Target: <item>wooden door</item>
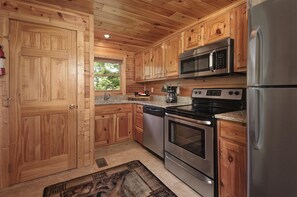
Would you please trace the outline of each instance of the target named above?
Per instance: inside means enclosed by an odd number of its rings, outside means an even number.
[[[76,54],[76,32],[65,29],[33,24],[11,20],[10,23],[10,62],[10,93],[12,100],[10,108],[10,143],[11,147],[10,162],[11,184],[20,182],[75,168],[76,164],[77,117],[76,96],[77,77]]]
[[[132,112],[126,112],[122,113],[117,113],[116,116],[116,142],[126,140],[131,138],[132,134],[132,122],[133,124],[132,116]]]
[[[203,46],[204,42],[204,24],[198,24],[190,28],[185,31],[185,50],[186,50],[197,47],[202,46]]]
[[[182,51],[182,37],[180,34],[169,40],[165,41],[165,61],[164,65],[165,69],[165,77],[177,77],[178,75],[179,56]]]
[[[237,72],[246,72],[247,68],[247,59],[248,39],[248,22],[247,11],[247,7],[246,3],[245,3],[233,9],[232,32],[231,30],[232,35],[231,35],[234,39],[234,70]]]
[[[152,49],[152,54],[153,72],[153,77],[154,79],[158,78],[162,78],[164,75],[164,61],[163,57],[164,57],[163,43],[159,44]]]
[[[113,136],[114,126],[113,128],[114,122],[114,115],[100,115],[95,117],[95,146],[98,147],[108,145],[114,141],[113,138],[114,134]]]
[[[205,43],[206,44],[220,40],[225,38],[230,37],[230,14],[229,12],[225,14],[213,19],[206,22],[205,25],[205,34],[206,38]]]
[[[140,54],[135,55],[135,81],[142,81],[143,79],[143,53],[138,53]]]
[[[152,77],[152,64],[151,49],[148,49],[143,52],[143,73],[144,71],[143,76],[144,80],[151,79]]]
[[[220,148],[220,162],[219,160],[220,166],[220,181],[219,185],[220,189],[220,197],[246,197],[246,183],[247,179],[246,170],[246,147],[240,144],[231,142],[227,140],[221,138],[219,146]]]

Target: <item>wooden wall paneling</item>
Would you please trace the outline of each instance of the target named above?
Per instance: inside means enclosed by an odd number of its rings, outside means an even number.
[[[9,163],[9,131],[8,133],[9,125],[8,108],[9,102],[10,101],[6,99],[9,98],[9,75],[7,74],[4,76],[0,76],[0,175],[1,173],[0,180],[0,188],[8,187],[9,179],[8,167]],[[9,43],[8,39],[9,31],[9,26],[8,19],[4,12],[2,12],[3,15],[0,14],[0,45],[2,45],[6,58],[5,63],[5,67],[6,73],[9,73]]]
[[[65,23],[67,24],[66,28],[75,30],[79,29],[79,30],[83,31],[87,28],[89,20],[87,15],[81,15],[66,11],[54,9],[49,6],[45,7],[41,5],[37,5],[30,3],[17,0],[2,0],[1,9],[9,12],[9,17],[18,20],[22,20],[44,24],[48,24],[52,26],[60,27],[65,28]]]
[[[89,109],[90,107],[89,116],[89,130],[85,131],[88,132],[89,132],[89,139],[90,143],[89,152],[89,157],[90,161],[89,165],[92,165],[94,161],[94,155],[95,157],[94,150],[94,139],[95,121],[94,123],[95,115],[95,104],[94,85],[94,71],[93,67],[94,63],[94,19],[93,15],[90,15],[89,18],[89,23],[90,23],[89,27],[89,31],[85,31],[89,33],[89,49],[90,53],[89,60],[89,68],[90,80],[89,84],[90,90],[90,96]]]
[[[145,85],[145,89],[150,91],[152,87],[154,90],[153,95],[164,95],[165,93],[161,91],[161,89],[164,84],[169,85],[175,85],[180,87],[180,95],[183,96],[191,96],[191,92],[193,88],[229,88],[233,87],[244,88],[246,87],[246,76],[242,76],[238,75],[240,76],[235,76],[215,77],[199,79],[169,79],[165,81],[160,81],[146,82]]]
[[[95,42],[95,45],[94,50],[95,56],[97,55],[112,58],[123,58],[124,55],[126,58],[126,92],[127,94],[145,90],[144,89],[144,85],[142,83],[138,83],[136,82],[134,77],[135,75],[135,64],[134,60],[135,58],[135,54],[134,52],[118,50],[113,49],[109,48],[104,48],[97,46],[97,42]],[[95,95],[103,95],[97,92],[96,92]]]

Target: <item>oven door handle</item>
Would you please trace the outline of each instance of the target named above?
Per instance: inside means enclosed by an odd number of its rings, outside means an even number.
[[[211,121],[206,121],[193,119],[189,118],[176,115],[165,113],[166,116],[174,118],[178,118],[179,119],[188,121],[193,122],[204,125],[211,125]]]
[[[165,155],[166,159],[167,159],[179,166],[179,167],[183,169],[194,176],[198,179],[205,183],[209,185],[212,185],[214,183],[213,180],[212,180],[204,175],[194,171],[188,167],[184,164],[179,161],[170,155],[168,154]]]

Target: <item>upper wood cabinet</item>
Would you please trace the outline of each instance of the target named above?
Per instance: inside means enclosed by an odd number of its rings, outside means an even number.
[[[205,44],[206,44],[220,40],[224,38],[230,37],[230,14],[229,12],[225,14],[224,14],[212,19],[206,21],[205,26]]]
[[[221,197],[234,196],[246,197],[247,191],[246,185],[247,183],[247,159],[246,136],[246,126],[242,124],[233,122],[225,121],[218,121],[219,141],[219,192]]]
[[[152,48],[152,57],[153,73],[153,77],[154,79],[161,78],[164,76],[164,47],[163,43],[161,43]]]
[[[243,4],[233,9],[232,13],[231,22],[231,36],[234,40],[234,70],[237,72],[242,72],[247,70],[247,59],[248,39],[248,23],[247,8],[247,4]]]
[[[152,59],[152,50],[151,48],[146,50],[143,53],[143,78],[144,80],[151,79],[152,79],[153,74]]]
[[[135,57],[135,81],[142,81],[143,79],[143,53],[138,53],[140,54],[136,54]]]
[[[165,77],[173,77],[178,76],[178,67],[179,55],[182,51],[183,49],[183,45],[182,34],[180,34],[164,42],[164,50],[165,48],[164,57],[164,71]]]
[[[204,24],[198,24],[190,28],[185,31],[184,42],[185,47],[184,45],[185,50],[186,50],[197,47],[205,45],[204,44]]]

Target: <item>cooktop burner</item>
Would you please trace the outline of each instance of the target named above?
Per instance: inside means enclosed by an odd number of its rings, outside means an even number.
[[[214,118],[214,115],[224,113],[235,111],[242,110],[246,108],[245,90],[243,89],[196,89],[198,88],[192,90],[192,104],[190,105],[179,106],[167,107],[165,112],[179,115],[190,116],[196,118],[204,117],[205,118]]]

